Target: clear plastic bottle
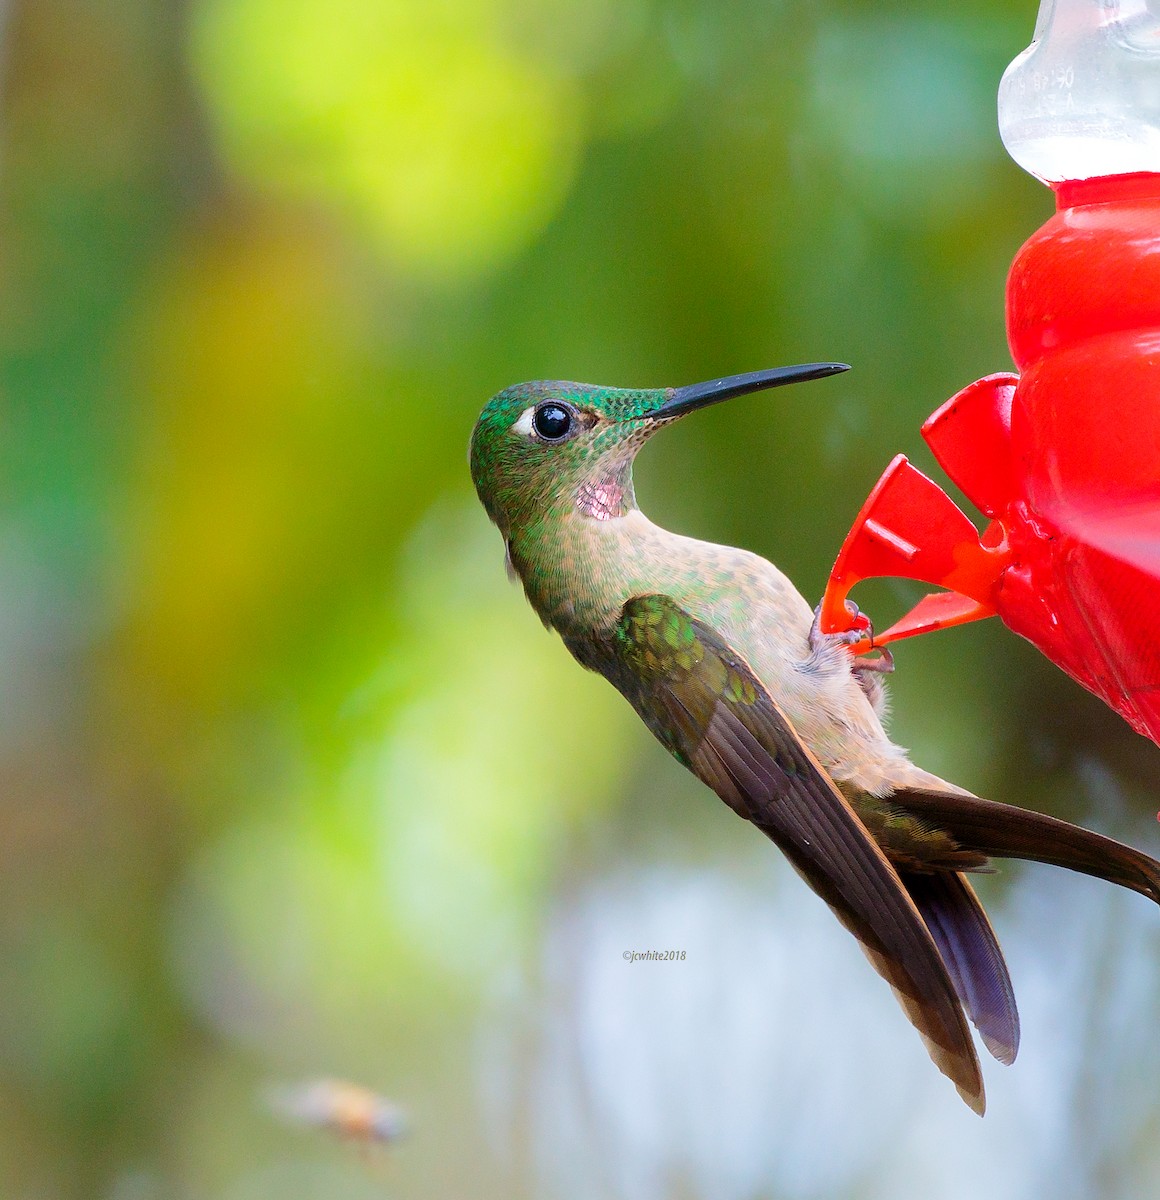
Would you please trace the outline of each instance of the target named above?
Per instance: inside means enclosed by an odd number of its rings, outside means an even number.
[[[1000,135],[1011,157],[1028,172],[1049,183],[1139,172],[1160,172],[1160,0],[1042,0],[1032,44],[1009,65],[1000,84],[998,106]]]

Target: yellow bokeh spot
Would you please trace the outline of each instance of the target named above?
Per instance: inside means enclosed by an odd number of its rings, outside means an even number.
[[[193,41],[195,64],[220,141],[234,169],[261,187],[298,199],[319,201],[339,212],[371,241],[395,269],[428,280],[468,278],[500,263],[535,237],[556,210],[574,177],[581,143],[583,99],[567,66],[522,48],[506,34],[514,15],[502,0],[472,0],[424,5],[376,0],[335,0],[326,6],[303,0],[205,0],[196,11]]]
[[[325,1029],[337,1042],[375,1027],[387,1006],[395,1012],[489,989],[518,966],[539,932],[546,908],[584,827],[616,801],[632,747],[642,745],[641,732],[621,698],[600,679],[580,670],[504,577],[501,540],[474,505],[438,507],[416,530],[401,563],[385,660],[334,721],[352,740],[346,757],[333,771],[317,762],[263,815],[233,827],[201,857],[182,894],[174,944],[190,1001],[218,1027],[271,1044],[293,1044],[302,1028]]]

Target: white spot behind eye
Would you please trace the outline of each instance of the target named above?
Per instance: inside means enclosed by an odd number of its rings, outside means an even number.
[[[533,426],[533,420],[535,412],[535,406],[531,406],[525,410],[517,420],[511,427],[512,431],[526,437],[531,438],[535,436]]]

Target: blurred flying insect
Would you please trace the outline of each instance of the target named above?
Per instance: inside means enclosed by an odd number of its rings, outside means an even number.
[[[403,1112],[395,1105],[370,1089],[358,1084],[334,1079],[321,1079],[269,1090],[267,1098],[271,1109],[286,1121],[305,1127],[324,1130],[342,1139],[368,1146],[392,1144],[407,1131]]]

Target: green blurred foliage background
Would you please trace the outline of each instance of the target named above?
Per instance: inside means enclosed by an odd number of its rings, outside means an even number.
[[[13,0],[2,8],[0,566],[0,1195],[23,1198],[710,1197],[1150,1195],[1160,1186],[1158,922],[1143,901],[1042,870],[1007,867],[985,886],[1024,1003],[1025,1051],[1013,1071],[987,1067],[993,1112],[981,1124],[961,1107],[858,954],[774,854],[665,757],[608,687],[577,670],[503,577],[501,544],[472,497],[464,456],[472,420],[487,396],[519,378],[554,377],[627,385],[673,385],[779,363],[837,357],[856,367],[838,383],[736,401],[657,440],[637,473],[642,504],[664,524],[773,556],[812,598],[877,473],[900,448],[932,470],[916,428],[951,391],[1008,363],[1002,324],[1003,276],[1017,246],[1051,211],[1051,195],[1007,161],[995,133],[994,94],[1003,66],[1030,40],[1035,4],[651,0]],[[900,650],[892,731],[926,765],[986,794],[1082,818],[1154,850],[1158,752],[1013,637],[994,624],[946,633]],[[347,1075],[378,1087],[410,1110],[414,1136],[380,1159],[276,1123],[260,1098],[271,1080]],[[883,585],[859,598],[880,621],[895,616],[913,594]],[[622,949],[686,949],[679,969],[623,965]]]

